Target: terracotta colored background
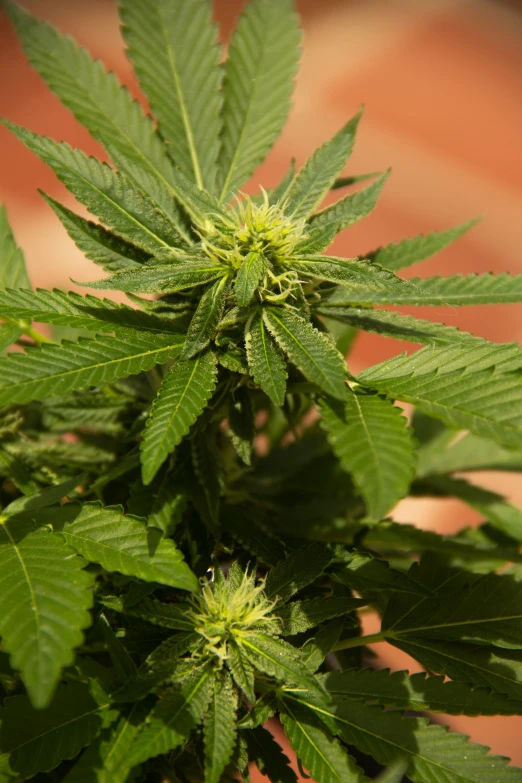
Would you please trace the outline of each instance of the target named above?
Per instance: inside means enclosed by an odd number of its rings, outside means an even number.
[[[374,215],[346,232],[334,249],[350,257],[406,235],[447,227],[483,213],[483,222],[453,247],[409,273],[426,275],[495,271],[522,272],[522,157],[520,146],[522,126],[522,9],[519,0],[501,3],[490,0],[296,0],[305,26],[305,49],[290,121],[276,147],[251,184],[275,185],[293,155],[300,163],[365,103],[366,113],[348,172],[359,173],[393,167],[393,173]],[[74,288],[69,279],[89,279],[93,268],[72,245],[56,218],[36,193],[37,185],[70,205],[74,202],[46,167],[0,127],[0,200],[6,203],[19,241],[24,248],[35,285]],[[4,18],[0,18],[0,113],[14,121],[102,156],[101,150],[50,93],[27,64]],[[139,95],[122,49],[114,0],[25,0],[26,7],[74,35]],[[497,341],[522,339],[522,304],[495,308],[410,308],[410,312],[439,319]],[[521,718],[451,718],[449,724],[522,764]],[[481,520],[457,502],[406,501],[395,510],[395,518],[447,533]],[[415,346],[363,335],[351,360],[354,370]],[[486,473],[476,478],[522,504],[522,484],[512,477]],[[216,11],[225,39],[242,3],[238,0],[217,0]],[[393,668],[420,668],[386,645],[379,645],[382,661]]]

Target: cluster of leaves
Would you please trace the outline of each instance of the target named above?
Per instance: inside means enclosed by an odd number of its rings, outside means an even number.
[[[296,783],[296,772],[264,723],[278,717],[298,762],[317,783],[363,783],[367,755],[386,768],[381,782],[507,783],[522,780],[522,771],[429,719],[424,714],[522,715],[522,510],[454,474],[481,469],[522,471],[522,351],[517,344],[497,345],[446,326],[383,309],[379,305],[478,304],[522,301],[522,276],[483,275],[404,279],[396,273],[444,248],[473,224],[406,240],[350,260],[324,254],[337,234],[370,213],[388,175],[341,176],[352,149],[360,114],[320,148],[296,174],[293,164],[278,187],[248,198],[239,191],[267,154],[285,122],[299,54],[299,22],[290,0],[252,0],[237,24],[224,66],[208,0],[120,0],[122,28],[132,62],[155,120],[84,49],[8,0],[1,0],[29,59],[53,91],[105,148],[115,168],[68,146],[4,122],[54,173],[99,222],[87,220],[43,194],[77,246],[109,275],[88,286],[127,293],[130,305],[75,293],[32,289],[4,210],[0,210],[0,539],[0,780],[129,783],[133,781],[248,781],[252,763],[274,783]],[[409,494],[456,498],[482,513],[485,523],[448,538],[387,519],[397,501]],[[352,376],[343,358],[360,329],[426,346]],[[369,669],[371,643],[386,641],[410,654],[430,675]],[[60,340],[44,336],[33,324],[87,332],[84,337]],[[366,179],[373,182],[320,210],[326,194]],[[362,636],[360,614],[370,610],[382,617],[380,633]],[[415,404],[410,424],[395,401]]]

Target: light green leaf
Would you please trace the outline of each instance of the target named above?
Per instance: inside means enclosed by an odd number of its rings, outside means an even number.
[[[6,349],[10,347],[18,341],[20,337],[24,334],[24,330],[20,327],[8,325],[0,325],[0,353],[4,353]]]
[[[250,302],[261,280],[266,272],[268,267],[268,263],[264,255],[256,252],[250,252],[242,262],[237,274],[234,286],[237,301],[239,306],[247,306]]]
[[[372,756],[380,763],[385,765],[402,760],[408,760],[407,776],[415,783],[439,783],[443,780],[448,783],[517,783],[522,780],[522,771],[508,766],[508,760],[498,756],[488,755],[489,748],[469,742],[467,736],[449,732],[446,727],[430,724],[425,718],[403,718],[394,711],[384,711],[379,707],[367,706],[360,702],[344,700],[336,704],[335,715],[340,734],[344,741],[359,748],[362,752]]]
[[[487,439],[478,437],[470,433],[463,436],[453,430],[445,429],[440,441],[440,450],[435,443],[423,444],[419,450],[419,462],[417,472],[419,476],[434,474],[442,474],[465,471],[485,470],[522,471],[522,452],[501,446]]]
[[[219,783],[222,774],[229,762],[235,745],[237,731],[236,727],[237,695],[230,677],[224,668],[221,673],[217,673],[214,678],[212,693],[209,706],[204,725],[205,767],[205,783]]]
[[[152,406],[143,435],[141,446],[141,456],[143,480],[144,484],[150,484],[163,462],[188,432],[203,410],[216,385],[217,365],[215,356],[209,351],[194,358],[185,361],[179,360],[168,370]]]
[[[394,593],[401,592],[417,595],[425,595],[431,592],[408,575],[396,569],[392,568],[386,560],[379,559],[363,552],[359,551],[351,553],[343,553],[343,565],[331,572],[334,579],[364,595],[366,592],[383,591]]]
[[[254,668],[249,660],[244,654],[239,644],[232,638],[227,645],[227,665],[238,688],[242,690],[251,703],[255,703],[254,676]]]
[[[87,258],[103,268],[106,272],[113,273],[131,269],[139,269],[142,264],[149,260],[150,256],[133,245],[127,242],[98,224],[80,217],[66,207],[45,194],[40,193],[61,221],[70,237]]]
[[[125,292],[148,293],[171,293],[181,291],[206,284],[216,279],[221,278],[226,270],[221,264],[205,260],[197,260],[180,263],[143,265],[139,270],[122,271],[111,277],[93,282],[85,283],[81,285],[96,289],[120,290]]]
[[[145,522],[129,515],[125,515],[120,507],[104,507],[96,503],[86,503],[80,508],[74,521],[60,525],[59,518],[55,524],[56,529],[60,529],[67,543],[91,562],[98,563],[108,570],[118,572],[151,582],[157,582],[186,590],[195,591],[198,587],[197,579],[183,560],[183,556],[171,539],[160,539],[147,528]]]
[[[412,402],[429,415],[442,420],[450,427],[470,430],[479,436],[493,439],[507,446],[522,448],[522,389],[519,370],[522,353],[517,345],[486,346],[435,348],[427,347],[409,357],[400,356],[363,371],[358,377],[359,382],[403,401]]]
[[[109,151],[118,169],[129,177],[163,210],[172,217],[179,231],[190,241],[177,207],[173,200],[175,176],[164,146],[155,131],[154,125],[139,103],[133,99],[125,87],[121,87],[114,73],[108,73],[99,60],[93,60],[85,49],[78,47],[71,37],[62,35],[50,25],[35,19],[13,3],[7,0],[3,4],[16,29],[29,60],[49,86],[76,117]]]
[[[44,709],[35,709],[26,696],[18,696],[6,699],[0,711],[0,766],[8,760],[9,766],[13,773],[23,776],[24,781],[40,772],[48,772],[58,766],[62,760],[74,758],[81,749],[92,742],[104,727],[117,717],[117,712],[109,709],[109,698],[95,698],[89,687],[82,683],[71,681],[66,685],[59,685],[51,704]]]
[[[280,406],[284,403],[286,388],[286,381],[287,375],[285,362],[278,348],[266,327],[260,314],[256,314],[248,323],[245,332],[245,341],[249,366],[254,380],[276,405]]]
[[[261,726],[245,732],[249,760],[255,763],[259,771],[273,783],[297,783],[297,776],[290,766],[289,760],[278,743],[270,732]]]
[[[220,57],[222,52],[216,41],[216,28],[212,21],[212,6],[207,0],[154,0],[144,3],[139,0],[123,0],[120,7],[124,38],[127,42],[129,55],[158,123],[161,135],[166,141],[173,160],[187,178],[195,182],[198,188],[214,191],[221,122],[220,114],[222,105]]]
[[[62,783],[126,783],[129,779],[130,767],[127,761],[127,756],[131,751],[135,740],[150,709],[150,704],[148,700],[136,702],[127,714],[122,715],[119,721],[108,729],[103,730],[95,742],[86,749],[79,760],[64,778]]]
[[[84,206],[102,222],[122,237],[150,254],[162,248],[179,245],[181,238],[170,216],[172,212],[166,212],[157,207],[142,190],[124,175],[116,172],[109,166],[62,142],[56,142],[47,137],[38,135],[4,120],[4,124],[32,151],[51,167],[56,175]]]
[[[176,605],[159,601],[155,599],[144,599],[135,604],[128,604],[124,599],[114,596],[106,596],[101,599],[101,603],[108,609],[141,619],[156,625],[174,630],[189,631],[193,631],[193,624],[186,619],[188,608],[187,604],[181,603]]]
[[[404,774],[405,774],[408,766],[407,762],[399,761],[392,764],[375,779],[375,783],[403,783]]]
[[[261,632],[243,632],[238,640],[242,649],[255,668],[281,682],[288,684],[300,686],[312,692],[321,699],[325,699],[325,692],[319,682],[307,667],[298,650],[282,640]]]
[[[312,583],[321,575],[331,562],[335,554],[327,545],[320,543],[314,543],[305,545],[284,559],[279,561],[276,566],[269,571],[266,581],[265,592],[269,598],[277,598],[279,606],[288,600],[301,589]]]
[[[138,735],[126,759],[130,766],[136,766],[158,755],[166,753],[185,743],[193,729],[203,718],[210,699],[213,677],[213,669],[208,665],[199,667],[194,674],[185,680],[180,690],[173,690],[167,693],[156,704],[142,730]]]
[[[345,382],[347,374],[344,359],[329,339],[323,334],[319,332],[308,322],[284,308],[276,308],[271,307],[263,309],[263,318],[265,324],[288,357],[301,371],[310,380],[336,399],[345,399],[347,394]]]
[[[40,710],[48,705],[57,684],[62,667],[70,665],[74,658],[74,648],[83,642],[82,631],[91,621],[88,611],[92,604],[92,575],[82,569],[86,562],[74,556],[74,550],[48,528],[34,529],[31,522],[11,520],[4,517],[0,527],[0,633],[3,650],[11,654],[11,665],[20,672],[33,706]]]
[[[349,175],[345,177],[340,177],[336,179],[332,186],[331,190],[336,190],[351,186],[360,182],[365,181],[369,179],[373,179],[380,176],[381,172],[370,172],[357,175]]]
[[[287,604],[280,609],[274,609],[282,623],[282,634],[286,636],[301,633],[315,627],[324,621],[350,613],[367,602],[358,599],[341,597],[324,597],[302,601],[295,601]]]
[[[78,388],[107,383],[131,375],[135,375],[180,354],[184,336],[173,333],[169,335],[150,334],[133,331],[125,335],[119,334],[118,338],[106,337],[91,339],[80,339],[77,343],[65,342],[60,345],[45,345],[38,349],[28,348],[25,354],[11,354],[6,358],[0,359],[0,405],[4,406],[15,402],[23,403],[36,399],[44,399],[66,393]]]
[[[412,432],[400,410],[390,402],[376,395],[350,393],[343,405],[332,401],[321,401],[320,408],[323,425],[326,430],[333,450],[339,459],[344,470],[351,474],[356,486],[364,498],[368,514],[375,520],[382,518],[396,503],[408,493],[409,486],[414,476],[415,448]]]
[[[307,218],[321,202],[331,188],[336,178],[344,167],[352,151],[358,126],[362,113],[360,112],[351,120],[330,140],[317,150],[294,179],[285,198],[285,210],[293,219]]]
[[[299,704],[286,700],[280,717],[287,737],[293,749],[301,763],[308,771],[312,778],[323,783],[363,783],[365,778],[352,759],[335,738],[331,737],[320,720],[308,711],[304,710]]]
[[[325,675],[323,682],[328,692],[335,696],[357,701],[362,700],[384,706],[392,706],[402,710],[425,711],[458,715],[514,715],[522,713],[522,703],[494,693],[484,688],[475,689],[462,682],[445,681],[444,676],[427,676],[424,672],[411,675],[406,671],[374,670],[370,668],[331,672]]]
[[[391,271],[397,271],[411,266],[436,254],[454,242],[476,225],[479,219],[474,219],[447,230],[438,231],[425,235],[421,235],[382,247],[366,256],[370,260]]]
[[[397,277],[392,273],[364,260],[339,258],[332,256],[324,256],[304,255],[288,260],[288,266],[307,277],[313,277],[340,284],[331,297],[322,303],[322,307],[339,307],[338,300],[348,303],[352,296],[362,296],[358,289],[364,289],[369,304],[383,292],[395,291],[400,292],[404,288],[409,288],[410,282]]]
[[[347,196],[332,205],[327,207],[312,217],[310,221],[311,226],[315,227],[331,225],[339,232],[369,215],[376,206],[377,200],[390,172],[386,172],[373,183],[365,188]]]
[[[188,329],[184,346],[181,356],[184,360],[189,359],[207,347],[216,330],[222,315],[228,288],[228,277],[223,277],[210,285],[201,297]]]
[[[26,268],[24,256],[22,250],[17,246],[10,226],[8,220],[6,211],[4,206],[0,204],[0,288],[30,288],[31,285]]]
[[[294,77],[298,67],[300,34],[297,18],[291,0],[254,0],[246,8],[233,36],[225,66],[222,146],[218,181],[221,201],[226,201],[240,188],[262,161],[281,132],[289,110]]]
[[[38,289],[34,292],[26,289],[0,291],[0,317],[4,317],[90,330],[110,333],[124,330],[128,334],[128,329],[163,334],[173,331],[172,324],[166,319],[136,310],[126,305],[117,304],[107,299],[101,300],[92,296],[82,296],[73,292],[64,292],[57,289],[52,290]]]
[[[268,190],[269,204],[273,205],[283,201],[294,178],[295,174],[296,162],[294,158],[292,158],[288,169],[283,177],[276,187],[269,191]],[[260,203],[263,203],[264,199],[264,193],[259,194],[261,200]]]
[[[401,288],[382,289],[372,296],[371,304],[424,305],[471,305],[521,302],[522,298],[522,275],[511,276],[507,273],[496,275],[488,273],[482,275],[474,274],[466,276],[458,275],[447,277],[411,278],[407,281],[408,285]],[[345,296],[339,290],[328,300],[332,303],[336,301],[357,304],[364,304],[368,302],[368,297],[365,291],[355,289],[347,291]]]

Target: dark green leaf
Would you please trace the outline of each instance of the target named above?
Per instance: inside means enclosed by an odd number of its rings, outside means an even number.
[[[182,353],[182,359],[189,359],[207,347],[216,330],[222,315],[228,287],[228,279],[224,277],[208,287],[202,296],[188,328],[185,344]]]
[[[30,288],[31,285],[26,268],[24,256],[22,250],[17,246],[10,226],[8,220],[6,211],[4,206],[0,205],[0,288]]]
[[[256,314],[247,325],[245,338],[248,361],[254,380],[276,405],[284,404],[287,376],[285,362],[278,348],[266,327],[260,314]]]
[[[237,696],[228,672],[224,670],[214,676],[213,689],[204,725],[205,763],[205,783],[219,783],[222,774],[229,762],[234,748],[237,733],[236,726]]]
[[[306,545],[279,562],[268,574],[266,582],[265,591],[268,597],[277,597],[279,605],[287,601],[296,593],[304,587],[314,582],[328,566],[334,557],[333,551],[327,546],[320,543]]]

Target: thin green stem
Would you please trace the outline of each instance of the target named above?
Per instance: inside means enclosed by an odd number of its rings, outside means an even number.
[[[24,334],[33,339],[37,344],[51,343],[53,341],[43,335],[35,329],[30,326],[24,328]]]
[[[383,631],[374,634],[346,639],[340,641],[332,648],[331,652],[341,651],[339,650],[349,649],[361,646],[365,646],[371,644],[386,641],[386,637]]]

